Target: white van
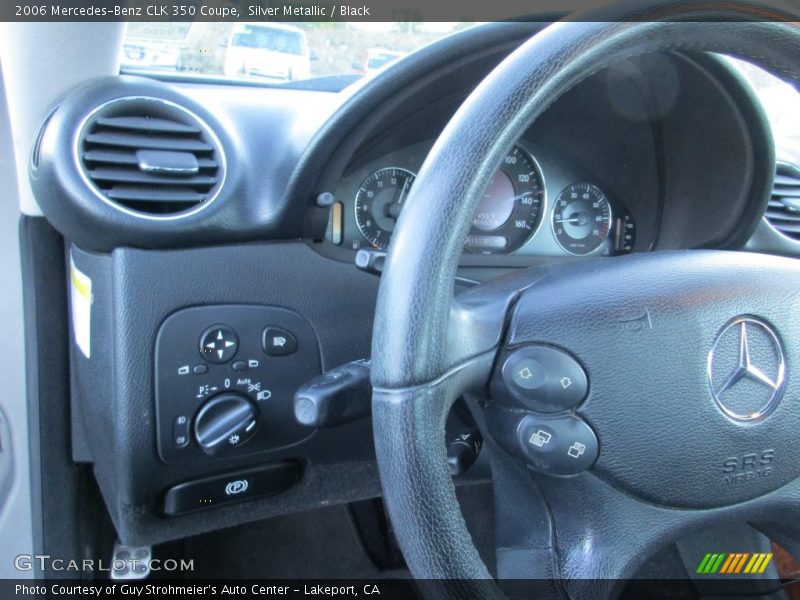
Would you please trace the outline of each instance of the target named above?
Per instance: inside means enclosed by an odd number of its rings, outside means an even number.
[[[255,76],[281,80],[307,79],[310,75],[310,56],[305,32],[301,29],[293,26],[274,23],[240,23],[233,27],[227,49],[224,66],[225,75],[229,77]]]

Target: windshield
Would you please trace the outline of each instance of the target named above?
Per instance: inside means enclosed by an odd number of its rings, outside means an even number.
[[[748,82],[761,102],[772,129],[773,136],[779,144],[800,140],[800,95],[794,86],[750,63],[730,57],[726,57],[730,62]]]
[[[290,85],[294,82],[330,77],[346,77],[348,82],[378,70],[422,46],[473,24],[464,22],[437,23],[403,22],[334,22],[252,23],[199,22],[195,23],[132,23],[128,25],[120,58],[121,72],[198,79],[224,79],[237,82]]]
[[[120,59],[122,72],[196,79],[223,79],[236,83],[292,86],[296,82],[328,77],[346,77],[341,88],[362,76],[377,71],[420,47],[459,30],[475,25],[471,22],[348,22],[236,23],[214,22],[181,23],[159,22],[148,23],[132,22],[128,24]],[[749,63],[729,59],[753,87],[764,106],[777,137],[800,137],[800,98],[794,88]]]

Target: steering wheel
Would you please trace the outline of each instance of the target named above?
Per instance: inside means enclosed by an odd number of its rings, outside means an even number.
[[[504,530],[502,576],[558,581],[551,593],[583,598],[613,596],[651,553],[692,530],[732,520],[747,521],[800,539],[800,399],[796,392],[800,384],[800,261],[720,250],[657,252],[523,271],[454,296],[454,278],[472,215],[501,159],[520,134],[556,99],[591,73],[627,57],[669,49],[719,52],[741,57],[789,80],[800,81],[800,30],[788,21],[800,18],[760,4],[711,1],[699,4],[674,1],[618,6],[614,11],[549,26],[505,59],[470,95],[441,134],[422,167],[394,231],[380,286],[373,339],[373,415],[376,450],[385,501],[408,566],[414,578],[441,581],[436,590],[443,596],[464,598],[501,596],[466,529],[446,462],[444,423],[453,401],[465,395],[485,397],[479,418],[496,455],[493,465],[497,517]],[[537,392],[552,391],[554,372],[566,364],[587,384],[581,399],[537,399]],[[544,371],[544,383],[526,384],[521,364]]]

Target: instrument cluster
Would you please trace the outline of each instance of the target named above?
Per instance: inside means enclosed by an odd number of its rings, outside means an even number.
[[[471,229],[465,243],[464,252],[479,255],[506,254],[555,256],[620,255],[636,250],[636,222],[624,202],[613,194],[609,185],[566,167],[547,155],[546,150],[535,151],[521,140],[509,150],[489,184],[474,214]],[[355,251],[364,246],[385,249],[389,246],[392,233],[430,144],[418,144],[367,162],[348,172],[337,187],[328,232],[329,241]]]

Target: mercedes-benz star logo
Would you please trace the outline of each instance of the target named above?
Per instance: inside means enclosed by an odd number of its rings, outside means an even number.
[[[711,393],[721,410],[730,418],[741,421],[761,420],[773,411],[783,396],[786,377],[785,357],[781,341],[776,333],[767,323],[752,317],[737,317],[725,326],[719,334],[708,356],[708,379]]]

